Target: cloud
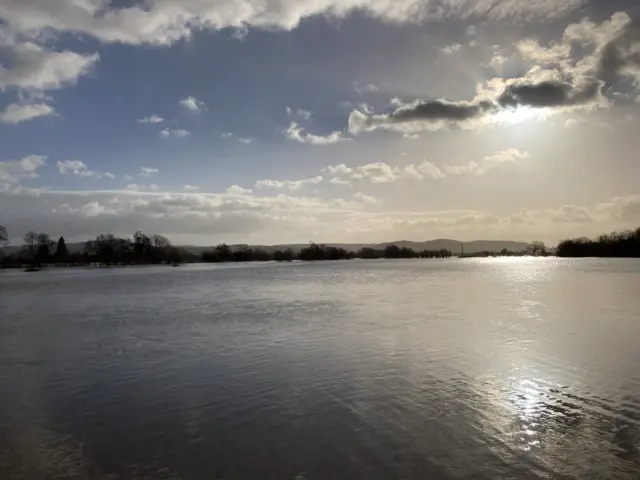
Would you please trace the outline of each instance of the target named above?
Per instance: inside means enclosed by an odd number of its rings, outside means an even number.
[[[0,190],[12,190],[24,179],[39,177],[37,171],[46,165],[47,156],[31,155],[18,160],[0,161]]]
[[[340,164],[338,165],[330,165],[325,169],[327,170],[332,174],[343,175],[347,175],[353,172],[353,169],[349,167],[344,164]]]
[[[200,188],[196,186],[190,185],[183,185],[182,187],[185,191],[190,192],[196,192],[200,190]]]
[[[446,166],[444,170],[447,175],[461,175],[474,174],[480,176],[484,175],[491,170],[498,168],[506,164],[516,165],[519,160],[530,158],[531,155],[527,152],[516,149],[505,149],[494,153],[485,157],[480,163],[473,161],[460,165]]]
[[[448,45],[442,48],[440,48],[440,52],[446,55],[450,55],[457,52],[461,51],[463,48],[462,44],[457,43],[455,44]]]
[[[349,138],[345,136],[343,132],[339,131],[334,131],[326,136],[322,136],[306,133],[304,133],[302,128],[296,122],[292,122],[288,129],[284,132],[286,137],[290,140],[299,142],[300,143],[308,143],[314,145],[327,145],[350,140]]]
[[[105,207],[94,201],[95,202],[90,202],[84,205],[80,209],[81,213],[88,217],[95,217],[105,213],[107,210]]]
[[[640,195],[629,195],[625,196],[619,196],[606,203],[599,204],[596,209],[599,213],[604,214],[611,218],[617,222],[628,225],[631,227],[637,226],[640,222]]]
[[[374,84],[368,83],[370,84],[361,85],[357,82],[354,82],[352,85],[354,89],[359,96],[364,96],[365,94],[374,93],[378,91],[379,91],[379,87]]]
[[[307,179],[300,180],[294,181],[286,181],[270,180],[266,179],[257,181],[255,185],[256,188],[263,188],[286,189],[293,191],[298,190],[306,186],[313,185],[317,185],[323,182],[323,176],[317,176]]]
[[[517,149],[512,148],[498,151],[493,154],[488,156],[484,158],[483,166],[486,168],[494,168],[501,165],[506,163],[510,163],[515,164],[520,159],[525,159],[530,158],[531,155],[525,151],[521,151]]]
[[[519,160],[529,158],[530,153],[516,149],[506,149],[487,156],[479,163],[472,161],[465,164],[441,167],[431,162],[424,160],[418,164],[410,164],[403,166],[393,166],[383,162],[376,162],[352,168],[342,164],[329,166],[322,170],[338,176],[328,183],[350,185],[352,180],[360,180],[367,181],[373,184],[389,184],[408,179],[421,180],[428,178],[432,180],[442,180],[449,176],[473,174],[480,176],[492,170],[507,164],[517,164]]]
[[[436,165],[425,160],[417,165],[412,164],[402,167],[392,166],[384,162],[376,162],[359,166],[354,168],[349,167],[343,164],[329,166],[322,170],[338,176],[329,181],[329,183],[340,185],[352,185],[352,180],[364,180],[374,184],[387,184],[406,179],[410,179],[421,180],[427,177],[437,180],[444,178],[445,176],[441,169]]]
[[[522,77],[508,78],[493,78],[484,85],[478,85],[475,97],[470,100],[450,100],[446,99],[418,100],[408,104],[393,98],[394,111],[384,114],[372,114],[355,109],[350,113],[348,125],[349,131],[354,135],[381,129],[409,133],[427,130],[437,130],[452,127],[475,129],[499,124],[506,114],[528,108],[542,116],[558,113],[606,107],[610,104],[603,92],[604,87],[617,80],[626,78],[640,86],[640,28],[625,12],[620,12],[598,25],[588,20],[567,26],[560,42],[544,46],[534,39],[523,40],[516,45],[516,50],[523,60],[534,63]],[[510,121],[517,121],[520,116],[513,114]]]
[[[352,182],[348,180],[342,179],[338,177],[334,177],[329,180],[329,184],[347,186],[352,187]]]
[[[164,138],[168,138],[173,137],[182,139],[187,137],[191,135],[191,132],[187,130],[183,129],[165,129],[160,132],[160,136]]]
[[[565,205],[552,214],[551,221],[555,223],[575,223],[580,224],[587,223],[591,223],[595,221],[588,208],[572,205]]]
[[[86,164],[78,160],[67,160],[65,161],[58,161],[56,164],[60,174],[64,175],[71,174],[80,177],[89,177],[98,179],[103,178],[107,178],[114,179],[115,177],[111,172],[98,172],[89,170]]]
[[[0,57],[4,57],[6,63],[0,64],[0,91],[9,87],[31,90],[53,90],[76,84],[79,78],[89,73],[91,69],[99,60],[99,54],[80,54],[68,51],[58,52],[46,49],[38,44],[31,42],[18,43],[8,42],[3,43],[0,37]],[[5,18],[2,14],[3,7],[0,7],[0,18]]]
[[[224,241],[236,243],[298,243],[312,239],[325,242],[381,242],[393,239],[455,238],[472,239],[488,236],[528,241],[536,237],[551,243],[562,238],[584,235],[595,235],[604,231],[637,226],[640,221],[640,195],[621,196],[599,205],[562,206],[557,209],[528,210],[518,207],[502,215],[480,210],[424,210],[418,211],[366,210],[366,199],[354,197],[326,199],[302,196],[291,196],[278,192],[274,196],[203,193],[172,193],[147,190],[109,191],[45,191],[33,192],[26,189],[9,192],[0,190],[0,200],[3,206],[3,222],[10,232],[24,232],[37,226],[38,230],[65,237],[69,241],[81,241],[105,232],[129,236],[138,229],[148,232],[160,231],[168,235],[175,243],[209,245]],[[576,222],[575,212],[587,211],[594,221],[589,223]]]
[[[361,192],[358,192],[354,194],[354,198],[366,204],[372,205],[376,205],[380,202],[375,198],[371,196],[365,194]]]
[[[151,176],[159,173],[159,169],[155,168],[146,167],[142,167],[141,169],[140,167],[139,175],[145,177],[149,177]]]
[[[83,34],[111,43],[167,45],[191,36],[193,32],[203,30],[220,30],[226,28],[245,31],[250,28],[289,30],[297,28],[303,19],[324,15],[336,18],[343,18],[356,11],[389,23],[412,24],[445,17],[504,20],[518,23],[555,20],[558,16],[569,13],[583,4],[584,0],[546,1],[514,0],[400,0],[394,3],[387,0],[328,0],[310,3],[306,0],[293,0],[285,2],[266,2],[262,0],[230,0],[222,4],[214,0],[161,0],[143,3],[133,2],[124,6],[116,6],[101,0],[57,0],[53,3],[39,0],[7,0],[0,3],[0,15],[10,30],[32,37],[47,31]]]
[[[127,190],[134,191],[156,191],[160,188],[155,184],[144,185],[140,184],[128,184],[126,187]]]
[[[190,96],[186,98],[179,101],[180,105],[184,108],[191,111],[198,112],[205,108],[204,102],[197,100],[194,96]]]
[[[428,177],[437,180],[445,178],[445,176],[441,169],[436,165],[432,163],[425,160],[418,165],[415,169],[420,175]],[[413,165],[409,166],[413,168]]]
[[[464,175],[474,173],[479,171],[481,167],[476,161],[471,161],[467,163],[460,165],[446,166],[444,169],[447,175]]]
[[[31,120],[40,117],[55,115],[55,109],[49,105],[40,103],[41,104],[20,104],[12,103],[6,107],[4,111],[0,112],[0,123],[16,124]]]
[[[147,124],[155,124],[164,122],[164,118],[161,117],[155,114],[150,115],[150,116],[142,118],[138,120],[138,123]]]
[[[353,179],[366,179],[375,184],[394,183],[398,178],[397,169],[383,162],[376,162],[374,163],[368,164],[357,167],[352,174]]]
[[[252,193],[252,190],[243,188],[237,185],[231,185],[226,191],[227,194],[232,195],[247,195]]]
[[[509,57],[499,53],[494,54],[494,55],[489,63],[489,66],[495,70],[499,72],[502,68],[510,59]]]
[[[312,112],[302,109],[298,109],[294,111],[291,107],[286,107],[286,111],[288,116],[291,116],[295,114],[303,119],[309,121],[312,116]]]
[[[424,130],[435,130],[443,128],[450,124],[456,124],[462,126],[468,121],[476,119],[495,109],[495,105],[491,102],[486,100],[460,101],[450,101],[443,99],[429,101],[416,101],[410,104],[404,104],[389,114],[368,114],[358,110],[351,111],[348,122],[348,129],[351,134],[356,135],[363,132],[371,132],[379,129],[394,130],[403,133],[411,133]]]
[[[243,144],[248,145],[254,142],[255,142],[255,138],[247,137],[239,137],[234,134],[230,132],[225,132],[220,135],[224,139],[234,139],[238,142]]]

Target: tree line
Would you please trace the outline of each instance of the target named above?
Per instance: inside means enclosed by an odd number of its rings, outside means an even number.
[[[582,238],[563,240],[557,247],[556,255],[560,257],[608,257],[631,258],[640,258],[640,227],[633,231],[622,231],[602,235],[596,239]]]
[[[232,262],[265,262],[269,261],[288,262],[296,260],[309,261],[348,260],[357,258],[364,259],[450,258],[453,252],[444,249],[435,251],[415,251],[409,248],[389,244],[383,249],[363,248],[355,252],[339,247],[313,243],[297,252],[291,249],[270,252],[262,248],[243,247],[233,248],[223,243],[210,250],[204,251],[198,256],[184,249],[173,246],[167,238],[159,234],[147,235],[140,231],[135,232],[132,238],[114,236],[113,234],[102,234],[85,242],[81,250],[70,252],[63,236],[54,242],[49,234],[29,230],[23,237],[21,250],[11,254],[0,257],[0,267],[10,267],[52,265],[63,265],[67,266],[96,264],[101,265],[174,264],[188,262],[223,263]],[[4,246],[8,244],[8,234],[4,227],[0,226],[0,245]]]
[[[389,259],[412,258],[449,258],[453,255],[450,250],[426,251],[417,252],[409,248],[390,245],[381,250],[370,248],[362,248],[356,252],[348,251],[344,248],[319,244],[311,242],[308,247],[302,248],[298,253],[291,249],[283,250],[278,250],[272,253],[260,248],[243,247],[233,250],[227,244],[222,244],[209,251],[202,252],[201,261],[210,263],[229,262],[265,261],[289,262],[294,260],[307,261],[320,261],[360,259],[379,259],[384,258]]]
[[[39,266],[45,264],[80,265],[97,264],[106,265],[160,264],[165,263],[178,263],[197,260],[198,257],[181,248],[174,247],[166,237],[156,234],[149,236],[139,231],[135,232],[132,238],[123,238],[110,234],[102,234],[85,242],[81,251],[69,252],[64,237],[60,237],[57,242],[53,241],[49,234],[31,231],[24,234],[22,248],[14,254],[3,256],[0,262],[3,267],[15,267],[23,265]],[[0,226],[0,243],[4,245],[8,244],[8,236],[4,228]]]

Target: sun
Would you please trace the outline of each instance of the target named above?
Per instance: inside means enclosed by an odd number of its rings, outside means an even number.
[[[530,120],[534,120],[542,118],[542,112],[538,109],[530,107],[516,107],[514,108],[507,108],[496,113],[493,117],[494,121],[499,124],[508,124],[510,125],[522,123]]]

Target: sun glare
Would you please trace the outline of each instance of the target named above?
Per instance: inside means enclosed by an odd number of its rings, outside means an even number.
[[[526,121],[538,119],[542,117],[542,112],[538,109],[530,107],[518,107],[514,108],[509,108],[501,111],[495,114],[494,117],[495,122],[499,124],[510,124],[510,125],[522,123]]]

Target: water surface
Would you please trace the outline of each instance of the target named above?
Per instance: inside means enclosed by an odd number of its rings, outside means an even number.
[[[640,262],[631,260],[580,260],[534,259],[362,261],[280,265],[271,264],[59,270],[36,273],[0,272],[0,478],[5,479],[367,479],[534,479],[637,478],[640,462]]]

